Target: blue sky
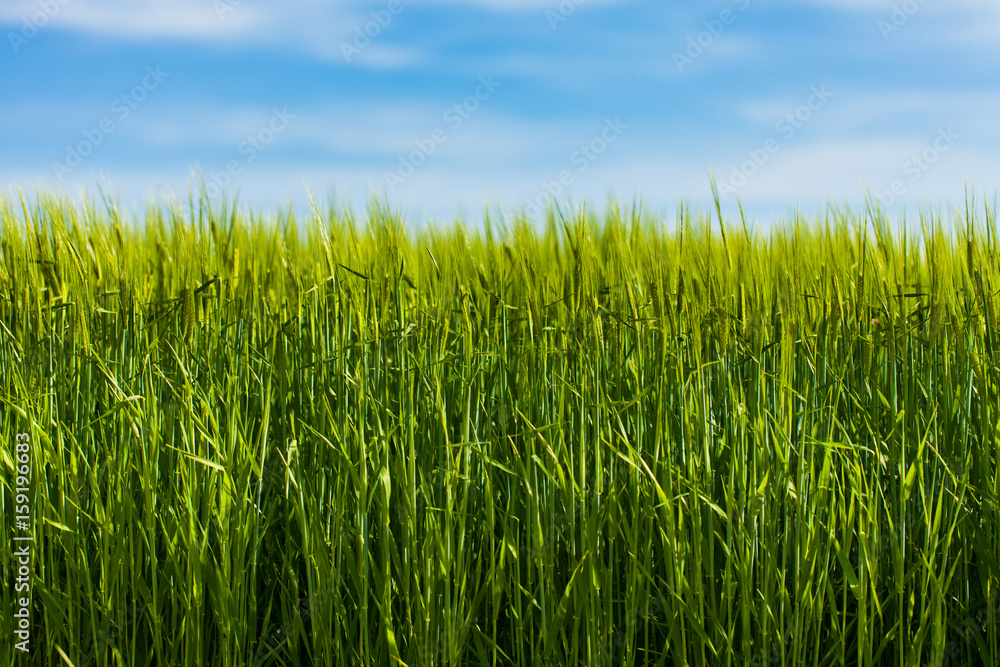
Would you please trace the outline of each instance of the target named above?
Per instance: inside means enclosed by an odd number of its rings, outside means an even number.
[[[4,0],[0,7],[0,187],[32,189],[41,183],[75,194],[102,181],[126,204],[141,204],[151,196],[186,198],[194,174],[202,173],[211,194],[239,190],[242,201],[265,207],[307,204],[307,184],[324,202],[333,195],[361,209],[372,192],[383,194],[412,220],[448,220],[457,213],[476,217],[486,204],[530,211],[550,198],[602,207],[612,195],[671,215],[682,199],[703,210],[710,205],[709,169],[716,174],[727,213],[735,212],[737,196],[751,215],[764,222],[797,206],[809,213],[831,200],[860,206],[867,189],[895,214],[913,215],[920,203],[960,203],[967,186],[994,196],[1000,183],[1000,5],[979,0],[721,0],[699,3],[586,0],[345,0],[341,2],[234,0]]]

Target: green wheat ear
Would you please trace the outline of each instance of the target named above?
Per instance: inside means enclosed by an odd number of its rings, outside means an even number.
[[[79,333],[80,344],[85,352],[89,353],[91,350],[91,339],[84,305],[81,301],[76,303],[76,310],[75,325]]]
[[[189,338],[193,330],[195,322],[195,306],[193,292],[190,288],[184,288],[181,295],[182,307],[182,322],[183,334],[185,338]]]

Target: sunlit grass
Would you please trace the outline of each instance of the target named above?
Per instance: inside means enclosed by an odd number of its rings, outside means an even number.
[[[605,665],[841,665],[996,664],[1000,537],[997,463],[1000,363],[995,305],[1000,278],[994,208],[975,202],[953,219],[929,211],[896,232],[880,210],[832,210],[821,220],[796,220],[763,233],[681,208],[676,231],[638,210],[614,207],[600,221],[583,211],[564,217],[554,211],[541,229],[515,219],[411,233],[391,209],[373,202],[363,222],[331,209],[299,221],[289,212],[269,219],[222,204],[153,205],[137,220],[123,218],[112,205],[76,204],[41,192],[28,199],[0,199],[0,361],[4,530],[11,533],[14,433],[31,433],[35,496],[34,650],[22,663],[93,665]],[[2,587],[0,637],[13,637],[13,592]],[[9,564],[13,542],[4,539],[0,555]]]

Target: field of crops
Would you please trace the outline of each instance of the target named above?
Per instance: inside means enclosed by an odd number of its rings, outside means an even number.
[[[764,232],[681,207],[676,227],[632,207],[611,206],[607,215],[553,212],[540,228],[513,218],[411,232],[396,213],[374,201],[360,217],[332,207],[297,221],[291,211],[266,216],[196,198],[129,216],[108,202],[79,204],[39,193],[0,199],[0,446],[3,585],[0,595],[0,662],[37,665],[943,665],[996,665],[1000,659],[1000,476],[1000,333],[996,319],[1000,248],[993,207],[973,198],[953,214],[928,210],[897,228],[875,207],[780,222]],[[17,482],[19,432],[30,442],[31,653],[17,651]]]

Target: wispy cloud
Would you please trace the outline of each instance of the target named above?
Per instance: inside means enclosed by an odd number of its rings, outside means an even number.
[[[333,186],[359,202],[439,127],[450,131],[393,195],[402,206],[434,213],[499,200],[516,207],[560,174],[579,145],[593,137],[606,118],[620,116],[630,129],[564,187],[565,195],[601,203],[610,191],[670,209],[678,197],[707,201],[708,166],[721,178],[773,135],[783,142],[738,193],[749,211],[773,210],[774,203],[860,196],[865,182],[874,190],[890,186],[914,151],[924,151],[939,127],[951,125],[962,137],[899,201],[962,187],[966,181],[996,187],[1000,150],[1000,128],[992,120],[1000,100],[1000,79],[989,67],[1000,29],[1000,5],[908,0],[753,0],[680,72],[672,56],[737,4],[730,0],[712,6],[572,0],[573,12],[560,10],[560,0],[288,0],[280,5],[256,0],[59,0],[59,11],[45,17],[37,39],[2,60],[5,86],[0,105],[0,154],[4,183],[33,183],[105,117],[113,100],[131,88],[147,63],[162,63],[172,76],[62,182],[67,188],[93,184],[94,175],[104,173],[127,195],[141,197],[156,182],[185,192],[192,168],[219,173],[235,158],[240,165],[231,183],[264,204],[304,198],[303,180],[320,193]],[[484,76],[493,75],[504,84],[461,128],[451,132],[442,116]],[[827,84],[836,96],[787,140],[775,126],[785,114],[803,104],[810,86]],[[250,163],[237,148],[285,107],[296,118]],[[1,32],[16,34],[40,9],[39,0],[9,0],[0,4]],[[900,29],[884,40],[877,26],[906,1],[920,5]],[[553,31],[548,12],[567,18]]]
[[[168,37],[201,40],[255,36],[268,42],[279,41],[307,46],[321,53],[329,50],[324,46],[335,45],[359,26],[363,26],[391,6],[404,9],[448,6],[478,9],[501,13],[541,13],[559,8],[559,2],[551,0],[385,0],[344,0],[335,4],[316,0],[286,0],[279,4],[248,0],[53,0],[49,4],[36,0],[6,0],[0,7],[0,23],[16,27],[38,15],[46,15],[37,21],[46,27],[131,39],[143,39]],[[621,0],[575,0],[582,9],[617,4]]]
[[[56,12],[47,12],[38,0],[10,0],[0,5],[0,22],[18,27],[25,21],[32,21],[39,13],[51,15],[44,27],[132,39],[172,37],[204,39],[216,39],[227,36],[233,37],[263,31],[267,25],[268,13],[248,5],[225,20],[220,19],[211,2],[195,0],[89,0],[66,0],[56,3],[60,9]]]

